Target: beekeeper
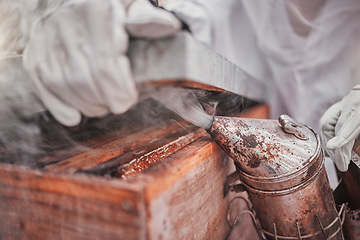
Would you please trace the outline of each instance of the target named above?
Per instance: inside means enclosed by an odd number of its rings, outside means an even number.
[[[350,160],[351,150],[354,144],[354,139],[360,134],[360,83],[352,88],[360,79],[360,1],[316,0],[305,0],[299,1],[293,0],[283,1],[277,0],[261,1],[245,0],[241,1],[231,0],[181,0],[168,7],[183,21],[187,23],[194,36],[242,68],[255,78],[266,81],[269,90],[267,98],[271,108],[271,118],[276,118],[284,113],[320,131],[321,142],[327,153],[333,160],[340,171],[347,171]],[[330,180],[335,188],[336,180],[331,172],[331,166],[327,163]],[[322,116],[319,129],[319,119]]]
[[[353,76],[356,71],[354,49],[359,39],[360,17],[360,2],[356,0],[339,1],[335,0],[289,0],[285,1],[277,0],[262,1],[244,0],[173,0],[165,7],[176,15],[180,20],[188,25],[192,34],[198,39],[242,68],[255,78],[264,81],[268,86],[267,100],[271,107],[271,117],[275,118],[284,113],[316,129],[320,118],[326,109],[341,98],[358,80]],[[173,34],[180,29],[180,23],[167,12],[153,7],[144,0],[133,1],[127,0],[89,1],[75,1],[42,18],[34,24],[30,36],[30,40],[24,53],[24,66],[29,72],[39,95],[48,109],[62,123],[69,126],[78,124],[82,114],[89,117],[106,115],[108,112],[119,113],[126,111],[137,100],[137,92],[132,78],[126,53],[128,42],[127,30],[135,36],[156,38]]]
[[[360,65],[355,60],[357,50],[359,52],[360,12],[360,2],[356,0],[345,1],[331,0],[289,0],[285,1],[277,0],[262,1],[244,0],[180,0],[167,7],[172,11],[183,21],[187,23],[193,35],[258,79],[266,82],[269,90],[267,98],[271,108],[271,118],[276,118],[285,113],[317,130],[318,123],[325,110],[344,96],[359,79],[354,76]]]

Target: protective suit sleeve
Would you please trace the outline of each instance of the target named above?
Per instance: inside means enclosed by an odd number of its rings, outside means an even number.
[[[360,132],[360,85],[356,85],[341,101],[335,104],[328,109],[320,120],[320,137],[325,150],[335,163],[337,167],[340,171],[347,171],[351,156],[351,151],[356,138]]]

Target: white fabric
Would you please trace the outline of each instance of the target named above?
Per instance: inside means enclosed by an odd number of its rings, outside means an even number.
[[[150,2],[142,0],[138,0],[131,4],[131,5],[127,12],[127,16],[125,22],[126,28],[129,34],[137,37],[141,37],[149,39],[154,39],[166,37],[173,35],[181,29],[181,22],[172,14],[168,12],[158,8],[153,7]]]
[[[331,158],[327,157],[325,157],[324,165],[326,170],[329,182],[329,184],[332,190],[335,190],[339,184],[339,182],[338,177],[336,172],[336,168],[334,164],[334,163]]]
[[[77,125],[81,120],[82,114],[88,117],[104,116],[110,112],[116,114],[126,112],[137,100],[137,90],[131,73],[129,60],[126,55],[128,47],[128,35],[125,30],[126,10],[131,12],[131,23],[137,21],[138,25],[156,23],[157,28],[162,29],[162,21],[166,28],[171,22],[172,26],[181,24],[175,19],[175,24],[165,15],[158,14],[152,5],[141,4],[144,0],[136,0],[132,6],[133,0],[87,0],[85,1],[73,1],[46,15],[34,24],[31,30],[29,42],[24,52],[23,64],[39,96],[46,107],[59,122],[67,126]],[[166,36],[175,33],[174,29],[165,33],[161,30],[157,36],[155,27],[149,36],[153,38]],[[132,35],[141,34],[141,38],[148,36],[140,31],[134,31]]]
[[[301,15],[303,8],[295,5],[296,1],[278,0],[257,1],[251,0],[182,0],[166,7],[176,13],[182,20],[188,24],[195,37],[242,68],[254,77],[265,82],[268,87],[268,94],[267,98],[271,108],[271,118],[277,118],[282,114],[287,114],[298,120],[310,126],[316,130],[318,126],[318,121],[327,108],[344,96],[358,80],[353,76],[359,68],[355,58],[360,49],[353,49],[359,45],[360,37],[360,1],[354,0],[343,1],[329,0],[322,5],[312,19]],[[297,26],[310,29],[308,34],[298,34]],[[292,23],[292,19],[297,19],[300,23],[296,26]],[[301,1],[302,4],[310,1]]]
[[[360,134],[360,85],[356,85],[354,89],[339,102],[330,107],[323,116],[320,121],[321,127],[320,136],[325,149],[329,155],[333,160],[340,171],[347,171],[351,158],[351,152],[355,139]]]

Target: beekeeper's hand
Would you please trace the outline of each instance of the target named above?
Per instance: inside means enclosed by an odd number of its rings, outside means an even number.
[[[67,126],[77,125],[81,120],[81,114],[90,117],[104,116],[110,112],[116,114],[126,112],[137,100],[137,90],[131,73],[129,61],[126,55],[128,47],[128,35],[125,29],[128,11],[128,26],[134,36],[157,38],[174,34],[180,27],[180,22],[168,12],[155,8],[145,0],[88,0],[86,1],[74,1],[43,17],[33,24],[28,44],[24,52],[23,63],[35,88],[37,94],[47,108],[58,121]],[[143,32],[142,25],[150,25],[155,24],[151,32]]]
[[[125,25],[127,30],[131,36],[144,38],[149,39],[156,39],[173,35],[181,29],[182,23],[171,13],[167,11],[152,6],[152,4],[146,0],[135,0],[131,5],[127,11],[126,21]]]
[[[347,171],[350,162],[352,149],[356,138],[360,132],[360,85],[357,85],[352,89],[348,95],[344,97],[341,101],[335,104],[328,109],[320,120],[321,127],[320,136],[321,141],[325,150],[335,163],[337,167],[340,171]]]

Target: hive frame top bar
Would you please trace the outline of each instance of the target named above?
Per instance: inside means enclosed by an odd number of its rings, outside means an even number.
[[[137,83],[142,83],[148,81],[153,81],[176,80],[180,81],[187,80],[212,86],[238,94],[249,99],[261,102],[265,100],[265,84],[249,76],[245,71],[222,56],[209,49],[206,45],[196,40],[187,32],[180,32],[174,37],[157,40],[133,40],[130,42],[129,55],[134,76]]]

